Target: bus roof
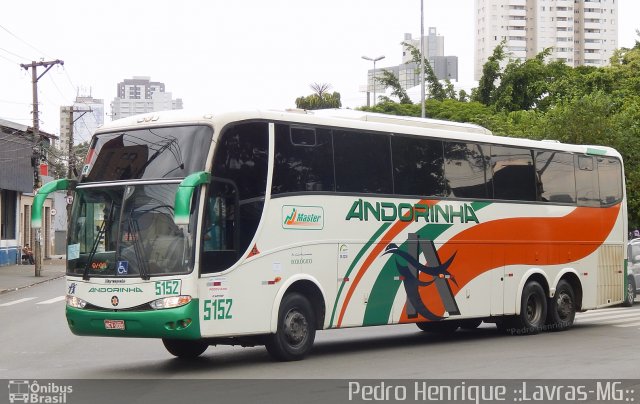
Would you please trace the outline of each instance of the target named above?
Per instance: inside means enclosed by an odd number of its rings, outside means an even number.
[[[471,141],[484,143],[581,153],[585,154],[614,156],[621,159],[621,155],[613,148],[597,145],[576,145],[544,140],[543,141],[512,137],[494,136],[491,131],[479,125],[474,124],[424,118],[391,115],[346,109],[305,110],[300,109],[266,110],[255,109],[218,112],[219,113],[199,113],[186,110],[163,111],[131,116],[107,123],[97,130],[96,134],[136,128],[189,124],[205,124],[220,128],[231,122],[261,119],[275,121],[282,121],[294,123],[384,132],[437,137],[449,140]]]

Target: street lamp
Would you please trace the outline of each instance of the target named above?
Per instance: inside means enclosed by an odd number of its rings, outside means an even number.
[[[376,75],[376,62],[385,58],[385,57],[386,56],[382,55],[375,58],[371,58],[366,56],[362,56],[362,60],[363,59],[374,62],[373,63],[373,81],[372,79],[373,85],[373,93],[374,97],[372,106],[375,105],[376,101],[376,85],[375,81]]]

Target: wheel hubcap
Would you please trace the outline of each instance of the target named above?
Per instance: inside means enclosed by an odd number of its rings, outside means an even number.
[[[286,315],[284,321],[284,334],[288,342],[294,345],[300,345],[306,340],[308,333],[308,325],[306,317],[303,314],[296,310],[290,310]]]
[[[570,320],[573,309],[573,303],[571,297],[566,293],[560,293],[557,297],[557,311],[559,318],[563,321]]]
[[[628,283],[627,288],[628,289],[627,294],[627,298],[629,302],[633,303],[635,299],[634,292],[635,294],[635,291],[633,285],[630,283]]]
[[[532,325],[536,325],[539,323],[541,315],[540,310],[541,312],[540,303],[534,294],[527,299],[526,313],[527,321]]]

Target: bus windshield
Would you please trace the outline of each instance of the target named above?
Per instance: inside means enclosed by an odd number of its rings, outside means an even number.
[[[121,132],[99,134],[95,136],[88,155],[87,164],[84,168],[82,182],[109,181],[141,179],[178,178],[185,177],[190,173],[203,170],[213,135],[213,129],[208,126],[178,126],[172,127],[140,129]]]
[[[152,184],[126,185],[95,188],[77,188],[70,225],[68,245],[68,261],[67,274],[87,277],[98,276],[106,276],[141,277],[147,280],[150,276],[186,273],[192,270],[193,244],[193,232],[189,227],[176,225],[173,220],[173,203],[178,184]]]

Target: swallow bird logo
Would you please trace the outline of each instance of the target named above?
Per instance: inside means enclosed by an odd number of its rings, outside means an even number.
[[[420,239],[416,233],[409,233],[406,251],[391,242],[386,248],[383,255],[390,254],[395,255],[396,267],[404,286],[407,297],[406,311],[409,318],[415,318],[420,315],[429,320],[436,321],[444,318],[431,311],[422,300],[420,293],[420,288],[434,285],[449,315],[459,315],[460,313],[451,289],[449,282],[453,282],[458,287],[457,282],[448,269],[455,258],[455,252],[445,263],[441,262],[432,240]],[[419,258],[420,251],[426,261],[425,265],[419,262]],[[405,261],[407,265],[401,265],[398,257]],[[420,278],[420,274],[424,274],[422,281]]]

